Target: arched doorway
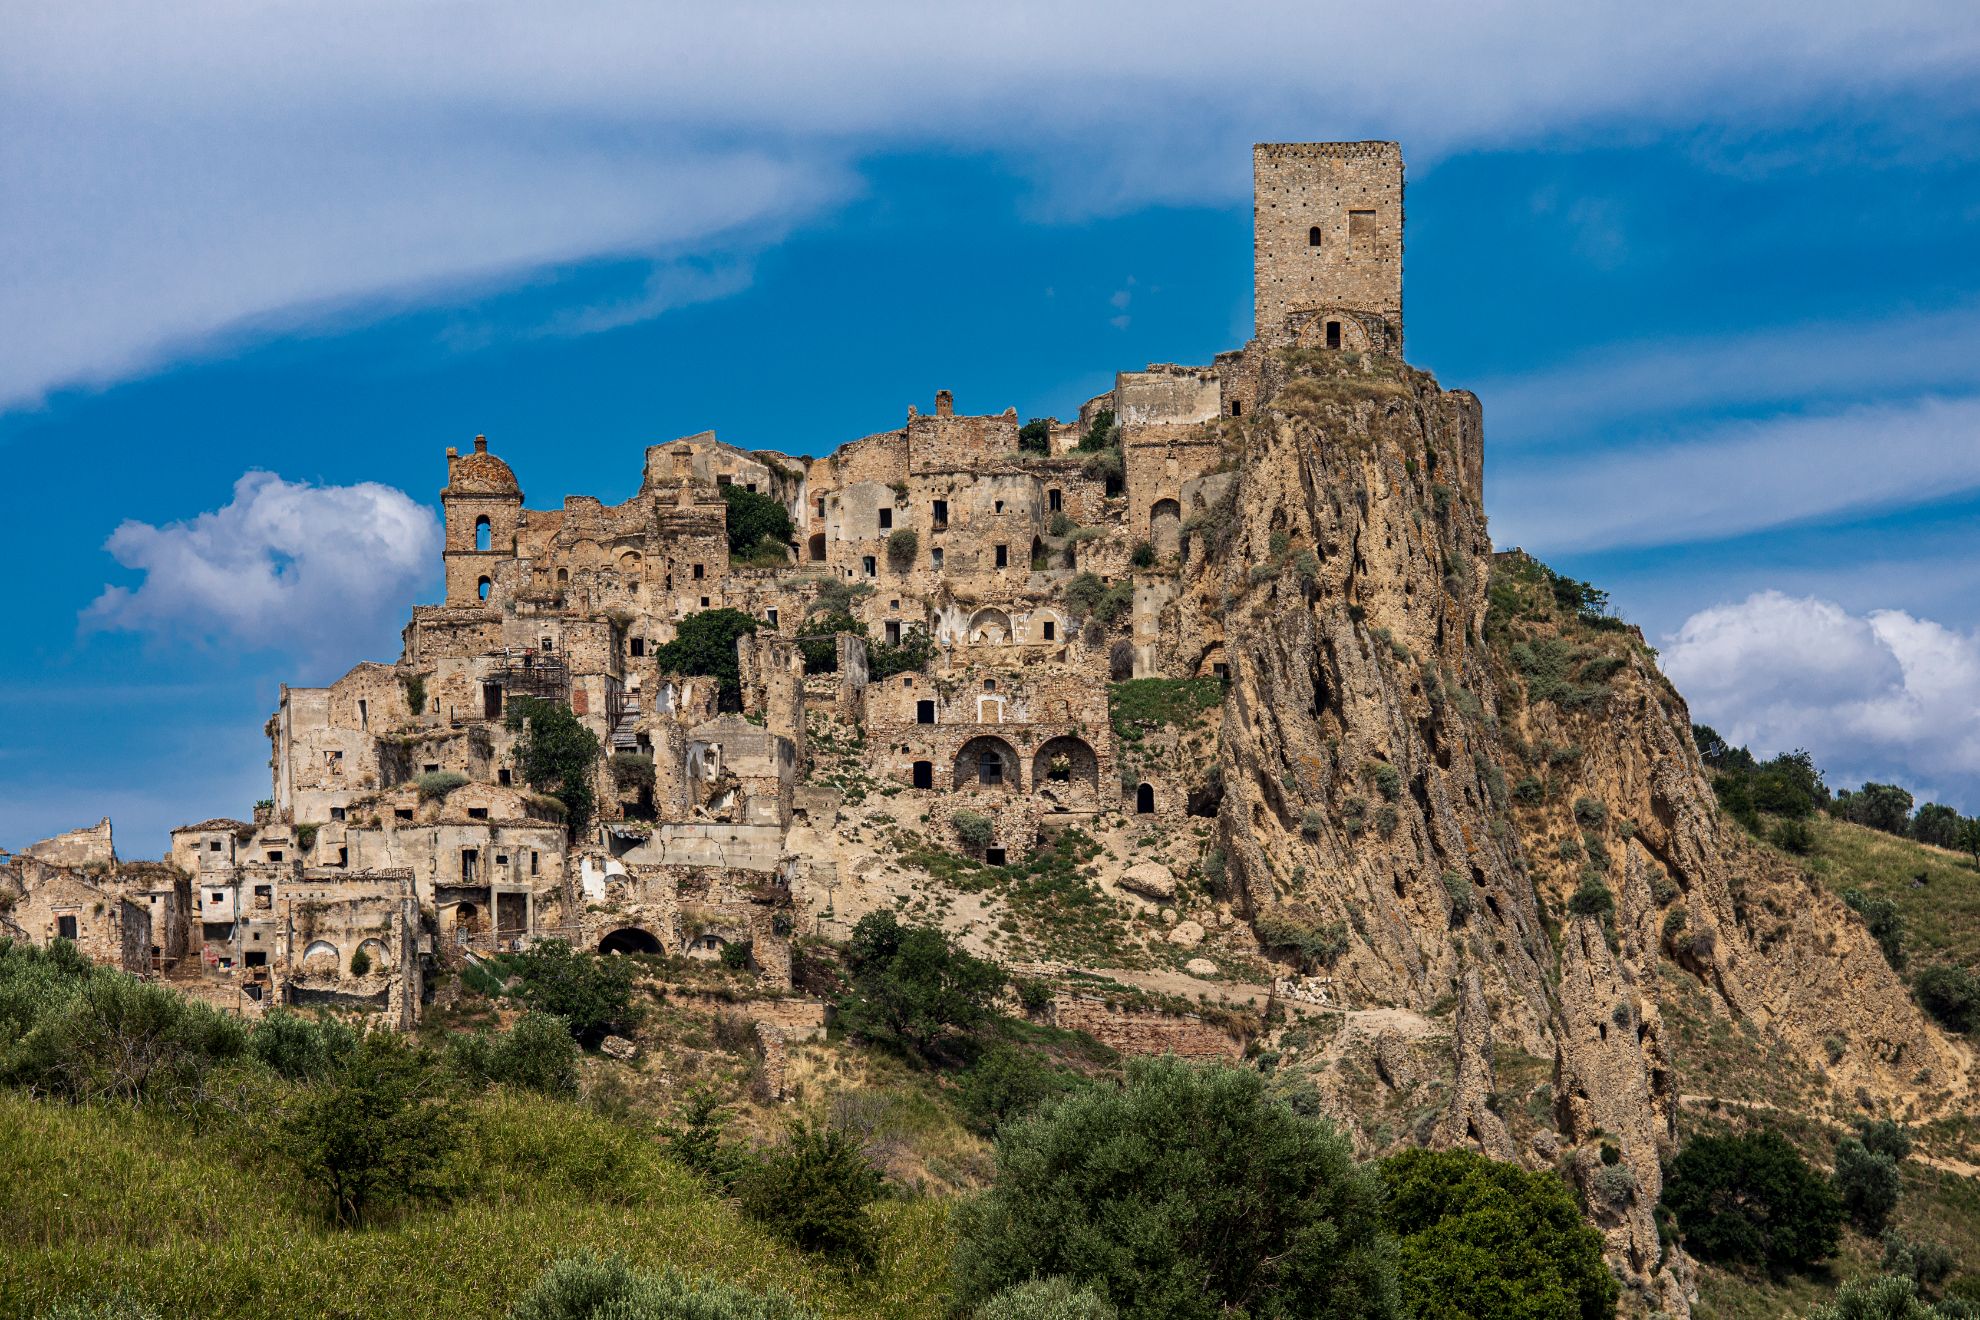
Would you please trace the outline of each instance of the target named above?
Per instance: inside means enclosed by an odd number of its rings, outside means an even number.
[[[809,558],[815,562],[823,562],[826,558],[826,535],[821,532],[812,535],[809,539]]]
[[[662,952],[660,941],[649,932],[637,927],[625,927],[610,932],[600,940],[597,951],[601,954],[658,954]]]
[[[471,902],[462,902],[455,908],[455,928],[469,934],[478,934],[482,929],[482,914],[478,906]]]
[[[1047,791],[1056,786],[1085,785],[1097,789],[1099,780],[1097,756],[1091,746],[1078,737],[1068,735],[1050,739],[1038,749],[1033,762],[1032,786],[1034,791]]]
[[[967,741],[957,754],[954,769],[954,788],[961,789],[967,787],[990,787],[1011,790],[1018,788],[1018,760],[1014,749],[1003,739],[991,736],[978,736]]]
[[[1144,782],[1138,786],[1136,794],[1136,808],[1137,814],[1151,814],[1155,812],[1155,792],[1151,784]]]
[[[1158,557],[1166,559],[1173,558],[1179,553],[1180,542],[1181,510],[1178,500],[1164,498],[1156,502],[1151,508],[1150,519],[1150,539]]]

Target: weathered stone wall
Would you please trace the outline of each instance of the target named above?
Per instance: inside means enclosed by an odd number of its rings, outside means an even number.
[[[1305,307],[1334,306],[1377,312],[1393,323],[1400,337],[1402,322],[1403,164],[1399,145],[1392,142],[1261,144],[1254,147],[1254,225],[1255,333],[1261,339],[1271,336],[1290,314]]]
[[[1127,1056],[1146,1056],[1172,1053],[1185,1058],[1215,1061],[1230,1061],[1242,1057],[1245,1042],[1222,1027],[1197,1017],[1121,1009],[1101,999],[1059,994],[1053,998],[1050,1011],[1054,1025],[1066,1030],[1082,1031]]]

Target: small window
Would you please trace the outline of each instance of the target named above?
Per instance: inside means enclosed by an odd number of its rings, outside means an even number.
[[[368,729],[368,702],[361,698],[357,703],[357,707],[361,729]]]
[[[1212,673],[1214,677],[1223,678],[1228,676],[1228,665],[1223,662],[1215,662],[1212,666]]]
[[[636,637],[629,640],[629,648],[631,656],[635,658],[643,657],[645,653],[645,639]]]
[[[409,822],[413,820],[414,816],[413,810],[409,808],[396,808],[394,811],[394,816],[396,820]]]
[[[1242,405],[1240,400],[1232,399],[1230,410],[1232,416],[1240,416],[1242,412]]]
[[[931,789],[933,785],[933,763],[924,760],[914,762],[912,766],[912,786],[917,789]]]
[[[77,938],[78,930],[77,918],[73,915],[60,915],[57,919],[57,937],[73,941]]]
[[[1317,225],[1309,228],[1308,241],[1310,247],[1317,248],[1322,245],[1322,229]]]
[[[1002,866],[1006,864],[1007,853],[1005,849],[1000,847],[987,847],[984,852],[984,863],[991,866]]]
[[[997,691],[997,680],[994,678],[986,678],[983,682],[983,690],[986,692],[993,692]]]
[[[342,750],[332,750],[325,753],[325,758],[326,762],[334,767],[341,762],[343,755]]]
[[[512,771],[506,767],[502,767],[498,769],[498,784],[502,786],[510,786],[512,783]]]
[[[885,639],[888,644],[898,645],[901,639],[901,624],[896,621],[889,621],[884,625]]]
[[[564,568],[558,568],[556,575],[556,582],[559,587],[567,586],[569,582],[569,570]]]
[[[755,482],[747,482],[744,488],[749,492],[756,493],[758,489],[758,484]]]
[[[716,479],[718,487],[726,487],[732,485],[733,481],[731,476],[727,474],[718,474]]]
[[[480,820],[484,820],[488,819],[488,809],[485,807],[471,807],[467,809],[467,814],[470,819]]]
[[[491,590],[491,581],[488,577],[484,576],[477,581],[477,595],[479,599],[485,601],[489,598]]]
[[[822,497],[816,500],[816,516],[823,518],[826,514],[826,500]]]
[[[1138,786],[1136,800],[1136,814],[1152,814],[1155,810],[1155,793],[1152,785],[1144,782]]]
[[[532,851],[530,857],[530,872],[533,876],[539,872],[539,855],[536,851]]]
[[[1042,636],[1044,640],[1049,642],[1055,640],[1056,626],[1054,621],[1050,620],[1045,620],[1042,624]]]
[[[1337,321],[1327,321],[1326,326],[1326,348],[1331,349],[1339,349],[1341,345],[1341,324]]]
[[[474,526],[475,530],[475,550],[484,552],[490,550],[492,537],[490,517],[483,515],[476,518]]]
[[[268,853],[268,860],[271,862],[279,862],[284,860],[284,851],[277,849],[271,849]]]
[[[863,556],[862,561],[862,570],[867,577],[877,577],[877,561],[875,556]]]
[[[893,524],[893,512],[891,508],[883,507],[878,510],[878,527],[882,530],[891,529]]]
[[[1008,566],[1009,558],[1009,549],[1007,545],[999,544],[994,546],[994,563],[996,568],[1004,568]]]
[[[704,609],[709,608],[711,603],[711,598],[706,596],[700,597],[700,607]]]
[[[1058,489],[1051,489],[1047,491],[1048,499],[1048,510],[1055,512],[1062,511],[1062,491]]]
[[[946,500],[934,500],[932,506],[932,513],[931,524],[934,529],[939,530],[946,527],[948,520],[948,504]]]
[[[333,821],[344,821],[346,818],[346,808],[339,806],[330,807],[330,819]]]
[[[930,549],[930,565],[933,570],[942,570],[944,560],[944,552],[940,547]]]
[[[224,892],[220,891],[212,891],[210,895],[210,902],[216,904],[224,902],[225,898]]]
[[[921,724],[934,724],[936,720],[936,701],[924,699],[917,702],[916,713],[916,723]]]
[[[266,967],[268,959],[267,951],[247,950],[244,956],[244,965],[248,967]],[[253,938],[260,939],[258,932]]]
[[[779,628],[779,611],[775,608],[769,608],[766,612],[766,620],[768,624],[773,630]]]
[[[209,851],[219,853],[222,849],[222,843],[217,840],[209,841]]]
[[[438,763],[427,763],[422,766],[425,773],[437,773],[441,768]]]
[[[693,580],[700,580],[704,579],[705,567],[702,563],[697,563],[692,566],[691,576]]]
[[[348,864],[348,847],[340,847],[337,851],[336,859],[333,864],[339,867],[346,867]]]
[[[1000,515],[1004,510],[1004,500],[997,500],[993,502],[993,512]]]

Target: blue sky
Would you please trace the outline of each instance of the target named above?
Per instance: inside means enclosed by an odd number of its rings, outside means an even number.
[[[1661,6],[1656,16],[1586,14],[1582,5],[1257,8],[1209,27],[1199,6],[1018,6],[964,17],[913,7],[734,6],[717,15],[598,3],[548,19],[538,7],[350,3],[260,11],[27,4],[0,23],[0,420],[0,544],[15,567],[10,646],[0,654],[0,843],[15,845],[112,814],[126,855],[157,855],[172,824],[245,809],[268,790],[262,727],[280,682],[324,683],[360,659],[392,659],[408,605],[438,594],[434,517],[445,449],[485,431],[537,504],[632,493],[642,446],[710,427],[730,442],[810,454],[888,426],[947,386],[965,410],[1067,415],[1122,367],[1207,359],[1249,333],[1249,143],[1394,136],[1409,159],[1406,308],[1409,357],[1485,400],[1492,535],[1600,583],[1649,635],[1701,718],[1766,752],[1806,745],[1842,784],[1875,776],[1980,811],[1980,68],[1980,26],[1958,5]]]

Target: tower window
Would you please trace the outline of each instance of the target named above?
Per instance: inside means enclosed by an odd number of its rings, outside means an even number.
[[[893,510],[887,507],[883,507],[878,510],[878,527],[882,530],[890,529],[893,524]]]
[[[1048,510],[1054,512],[1062,511],[1062,491],[1058,489],[1051,489],[1047,491],[1048,499]]]
[[[1235,399],[1231,401],[1231,415],[1235,417],[1241,415],[1242,407],[1241,401]]]
[[[1342,341],[1340,321],[1327,321],[1326,326],[1326,348],[1331,349],[1340,349]]]
[[[946,500],[934,500],[933,504],[931,521],[933,529],[938,530],[945,528],[948,521],[948,505]]]
[[[484,576],[478,579],[477,588],[478,599],[485,601],[489,598],[492,584],[490,578]]]
[[[1008,545],[999,544],[994,547],[994,564],[996,568],[1004,568],[1008,566],[1009,554]]]
[[[877,561],[875,556],[864,556],[861,561],[864,574],[869,577],[877,577]]]
[[[1318,226],[1313,226],[1309,228],[1308,237],[1308,243],[1310,247],[1319,248],[1322,243],[1322,229]]]
[[[944,552],[941,547],[931,548],[930,557],[931,568],[938,571],[943,568]]]

